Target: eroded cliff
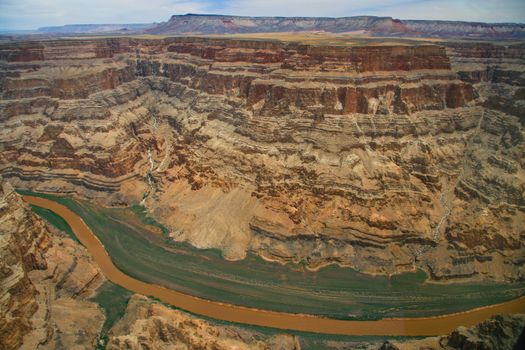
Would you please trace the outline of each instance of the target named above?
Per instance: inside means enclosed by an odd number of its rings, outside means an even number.
[[[0,195],[0,269],[1,273],[0,286],[0,332],[2,340],[2,348],[9,349],[17,348],[22,344],[23,336],[29,332],[32,328],[30,321],[31,317],[38,309],[38,305],[35,299],[38,293],[27,273],[33,270],[46,268],[47,265],[43,255],[48,247],[50,239],[43,224],[37,220],[26,220],[27,210],[17,204],[18,197],[8,185],[2,184]]]
[[[136,295],[131,298],[124,316],[111,330],[108,343],[106,349],[110,350],[125,349],[166,349],[170,348],[195,349],[209,349],[226,350],[230,349],[263,350],[277,349],[284,350],[297,350],[301,348],[297,337],[290,335],[276,335],[270,337],[237,327],[216,325],[207,321],[167,307],[142,296]]]
[[[172,238],[203,248],[220,248],[227,259],[242,259],[250,251],[270,260],[283,262],[304,260],[311,269],[335,262],[371,274],[394,274],[423,268],[436,281],[463,279],[523,280],[524,233],[523,106],[523,49],[522,44],[466,46],[448,43],[446,47],[420,43],[408,45],[311,45],[291,42],[198,38],[139,39],[116,38],[13,43],[0,46],[2,62],[0,116],[1,173],[18,186],[43,191],[74,193],[101,201],[104,205],[144,204],[152,215],[170,229]]]
[[[230,325],[221,325],[211,320],[207,321],[178,310],[171,309],[151,299],[138,295],[132,296],[126,309],[121,309],[122,315],[113,316],[118,323],[109,325],[110,329],[107,334],[101,332],[104,322],[108,316],[99,304],[99,294],[104,289],[102,285],[106,280],[89,254],[83,246],[37,216],[13,189],[11,185],[0,178],[0,284],[0,350],[21,349],[145,349],[187,348],[224,349],[269,349],[300,350],[299,339],[291,335],[278,335],[268,336],[252,330]],[[112,298],[121,296],[106,295],[105,305],[113,303]]]
[[[0,260],[1,266],[0,293],[1,297],[0,310],[0,349],[55,349],[59,348],[80,349],[94,347],[105,317],[98,304],[88,301],[105,279],[85,249],[62,233],[53,229],[36,216],[9,184],[0,180],[1,185],[0,200],[1,205],[0,220]]]

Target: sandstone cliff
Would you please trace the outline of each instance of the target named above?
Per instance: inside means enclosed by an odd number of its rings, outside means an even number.
[[[88,253],[82,246],[38,218],[5,181],[0,188],[0,260],[2,273],[0,277],[0,349],[93,349],[97,344],[105,317],[99,305],[89,300],[97,291],[105,279]],[[107,349],[171,349],[175,348],[230,349],[299,349],[298,339],[292,336],[280,335],[271,337],[237,327],[216,325],[183,312],[171,309],[143,296],[135,295],[130,301],[123,317],[110,331]]]
[[[14,349],[21,346],[23,338],[32,328],[30,320],[38,308],[38,304],[35,299],[38,293],[27,273],[36,269],[45,269],[47,265],[43,255],[51,242],[46,227],[38,220],[26,220],[30,214],[29,210],[20,204],[18,196],[8,184],[2,183],[0,190],[0,267],[0,333],[2,349]]]
[[[446,47],[419,43],[408,45],[313,45],[289,42],[216,38],[168,38],[164,39],[106,38],[12,43],[0,46],[1,69],[0,134],[0,172],[16,185],[42,191],[79,194],[112,205],[143,203],[154,217],[170,229],[172,238],[203,248],[220,248],[227,259],[242,259],[249,251],[276,262],[305,261],[311,269],[335,262],[368,273],[389,275],[422,268],[436,281],[464,279],[522,281],[524,260],[523,131],[523,45],[475,44],[460,46],[449,42]]]
[[[91,348],[96,342],[105,317],[97,304],[87,301],[104,280],[104,278],[84,248],[58,231],[50,232],[51,228],[38,218],[13,190],[9,184],[3,182],[0,194],[0,261],[2,274],[0,280],[0,349],[55,349],[59,348],[76,349]]]

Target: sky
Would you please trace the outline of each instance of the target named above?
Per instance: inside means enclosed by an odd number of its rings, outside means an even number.
[[[188,0],[0,0],[0,29],[12,29],[16,30],[33,29],[44,26],[52,26],[68,24],[103,23],[147,23],[167,21],[172,14],[205,13],[256,16],[316,16],[339,17],[362,15],[387,16],[403,19],[427,19],[495,22],[514,22],[525,23],[525,0],[364,0]]]

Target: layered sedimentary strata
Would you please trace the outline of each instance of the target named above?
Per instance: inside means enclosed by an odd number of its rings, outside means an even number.
[[[299,338],[289,335],[278,335],[270,337],[259,334],[236,327],[215,325],[206,321],[177,310],[171,309],[142,296],[136,295],[130,299],[124,316],[111,330],[108,335],[109,340],[106,349],[110,350],[125,349],[165,349],[170,348],[193,349],[215,349],[220,350],[234,349],[261,350],[265,349],[300,350]]]
[[[50,243],[46,228],[39,220],[24,220],[28,214],[27,209],[18,205],[19,198],[8,185],[3,184],[0,194],[1,198],[0,207],[0,262],[1,266],[0,293],[0,331],[2,348],[9,349],[17,348],[22,344],[23,336],[31,330],[32,326],[30,320],[37,309],[38,305],[35,299],[38,293],[28,275],[30,270],[46,268],[47,264],[43,256]]]
[[[233,326],[223,326],[170,308],[143,296],[135,295],[131,298],[122,319],[113,326],[107,336],[108,343],[101,341],[101,330],[106,316],[98,304],[90,300],[99,290],[105,279],[85,248],[35,215],[8,183],[0,180],[0,267],[0,349],[93,349],[97,344],[108,349],[212,348],[217,349],[300,349],[298,338],[290,335],[267,336],[253,331]]]
[[[389,17],[361,16],[332,18],[320,17],[259,17],[215,15],[184,14],[186,15],[173,15],[169,20],[146,29],[145,32],[155,34],[177,34],[186,33],[190,34],[261,33],[290,32],[318,31],[336,33],[352,32],[365,33],[377,36],[395,36],[452,37],[507,39],[512,38],[519,39],[525,38],[525,28],[524,24],[500,23],[491,23],[421,20],[402,20]]]
[[[99,306],[87,300],[105,280],[85,249],[58,231],[54,231],[35,215],[8,183],[1,182],[0,207],[0,261],[2,274],[0,280],[0,349],[19,349],[22,345],[24,349],[54,349],[59,348],[78,349],[91,348],[96,342],[105,317]]]
[[[144,204],[152,215],[170,229],[172,238],[203,248],[220,248],[227,259],[242,259],[249,251],[276,262],[305,261],[312,269],[334,262],[373,274],[394,274],[421,268],[437,281],[471,278],[523,281],[524,172],[523,167],[522,105],[523,48],[521,44],[466,46],[448,43],[446,47],[416,42],[410,45],[311,45],[291,42],[198,38],[135,39],[114,38],[12,43],[0,47],[2,59],[0,117],[1,172],[18,186],[44,191],[74,193],[101,201],[104,205]],[[499,95],[504,102],[502,106],[493,102]]]

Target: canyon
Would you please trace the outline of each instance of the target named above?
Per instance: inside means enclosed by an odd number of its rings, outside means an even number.
[[[87,251],[58,231],[53,231],[24,204],[21,198],[7,182],[2,181],[0,192],[0,220],[1,224],[0,257],[1,270],[0,281],[0,349],[16,349],[23,346],[29,349],[39,347],[49,349],[64,347],[73,349],[75,343],[94,345],[104,320],[103,314],[99,307],[88,300],[102,284],[105,279]]]
[[[410,20],[369,16],[329,18],[311,17],[260,17],[188,14],[171,16],[167,22],[136,24],[78,24],[41,28],[30,33],[0,32],[0,349],[244,349],[271,350],[350,349],[515,349],[525,346],[524,288],[525,284],[525,24]]]
[[[303,43],[298,40],[268,40],[253,38],[201,37],[145,38],[140,37],[94,38],[8,42],[0,44],[1,88],[0,173],[17,187],[43,192],[70,193],[108,206],[145,205],[149,214],[169,230],[171,239],[198,247],[220,249],[225,259],[243,260],[248,252],[279,263],[304,262],[312,271],[333,263],[370,274],[391,275],[422,269],[433,282],[480,280],[523,282],[524,275],[523,118],[524,105],[523,74],[525,46],[521,43],[433,42],[384,40],[380,43],[364,38],[349,37],[343,45],[322,41]]]
[[[358,347],[364,349],[408,349],[421,348],[444,349],[485,348],[512,348],[520,336],[525,324],[523,315],[496,316],[470,328],[459,327],[449,335],[415,340],[370,341],[366,342],[340,339],[335,340],[325,339],[318,335],[269,334],[233,325],[218,324],[214,321],[202,319],[168,307],[155,300],[139,295],[132,295],[126,303],[125,312],[112,323],[105,336],[101,337],[104,320],[111,316],[110,309],[101,309],[104,303],[91,297],[104,292],[105,278],[85,248],[56,226],[44,221],[22,200],[9,183],[0,178],[0,238],[1,275],[0,280],[0,308],[1,312],[0,349],[54,349],[59,348],[82,349],[90,348],[123,349],[163,349],[170,348],[193,349],[199,348],[212,349],[314,349],[318,348],[337,349]]]
[[[101,293],[107,280],[88,252],[83,246],[37,216],[8,183],[0,178],[0,269],[0,349],[94,349],[101,345],[108,349],[137,349],[145,347],[159,349],[165,346],[184,348],[198,348],[204,346],[227,350],[232,348],[261,350],[272,349],[292,350],[300,348],[297,337],[291,335],[279,334],[269,336],[227,325],[221,325],[196,318],[184,312],[168,308],[149,298],[139,295],[132,295],[121,319],[111,327],[104,338],[100,337],[104,322],[109,315],[93,297]]]
[[[493,23],[435,20],[410,20],[388,17],[366,16],[336,17],[272,17],[238,16],[215,14],[187,14],[172,15],[167,22],[153,23],[119,24],[68,24],[60,26],[54,26],[42,27],[32,31],[6,31],[4,35],[13,35],[19,39],[25,39],[27,35],[43,37],[85,35],[127,35],[132,34],[177,35],[241,34],[254,33],[292,33],[297,32],[342,33],[365,34],[376,37],[415,37],[438,38],[460,38],[486,40],[517,39],[521,40],[525,38],[525,26],[521,23]]]

